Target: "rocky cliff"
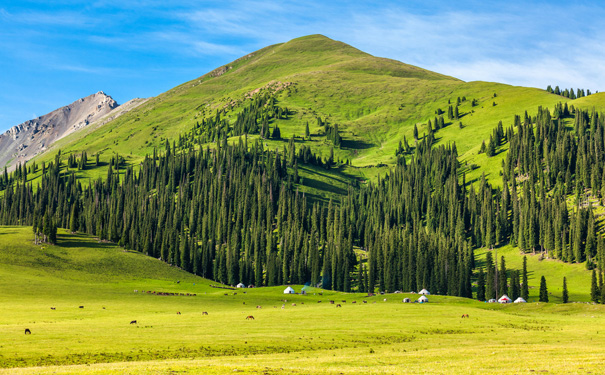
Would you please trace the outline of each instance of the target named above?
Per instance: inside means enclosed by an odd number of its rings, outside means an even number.
[[[56,141],[77,130],[83,128],[107,115],[118,107],[118,103],[109,96],[102,92],[97,93],[80,99],[66,106],[32,120],[16,125],[0,136],[0,168],[8,167],[12,170],[17,163],[24,163],[49,147]]]

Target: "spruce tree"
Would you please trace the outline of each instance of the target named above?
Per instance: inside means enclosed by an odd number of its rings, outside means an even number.
[[[521,293],[521,297],[527,301],[529,298],[528,274],[527,271],[527,256],[524,256],[523,261],[522,278]]]
[[[477,282],[477,299],[480,301],[485,301],[486,292],[485,279],[485,275],[483,270],[482,267],[479,271]]]
[[[563,284],[562,299],[563,303],[568,303],[569,299],[568,291],[567,286],[566,278],[565,276],[563,280]]]
[[[540,285],[540,289],[539,302],[549,302],[548,292],[547,287],[546,281],[544,276],[541,277]]]
[[[597,280],[596,272],[593,268],[592,274],[591,285],[591,301],[597,303],[599,302],[600,292],[598,287]]]
[[[505,264],[505,260],[504,256],[501,256],[500,267],[499,273],[498,276],[498,297],[508,293],[507,280],[507,273]]]

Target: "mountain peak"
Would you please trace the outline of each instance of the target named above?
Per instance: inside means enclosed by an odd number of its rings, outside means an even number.
[[[49,147],[56,141],[73,132],[105,116],[119,106],[113,98],[101,91],[94,94],[81,98],[66,106],[57,109],[47,114],[14,126],[5,133],[0,135],[0,166],[6,165],[12,168],[19,162],[25,162]]]

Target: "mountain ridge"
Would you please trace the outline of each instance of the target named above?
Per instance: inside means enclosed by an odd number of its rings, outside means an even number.
[[[110,113],[119,106],[115,100],[100,90],[99,92],[79,99],[65,106],[59,108],[46,114],[12,127],[0,136],[0,166],[5,166],[11,171],[17,164],[26,162],[40,153],[48,149],[52,144],[77,130],[85,127]]]

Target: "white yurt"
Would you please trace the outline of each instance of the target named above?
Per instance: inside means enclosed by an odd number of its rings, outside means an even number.
[[[526,303],[526,299],[525,301],[522,297],[518,297],[514,302],[515,303]]]
[[[498,303],[510,303],[513,301],[506,295],[501,296],[498,300]]]
[[[418,300],[419,303],[424,303],[428,302],[428,297],[427,299],[426,295],[422,295]]]
[[[289,286],[284,290],[284,294],[295,294],[295,290],[291,287]]]
[[[410,303],[411,301],[411,299],[409,298],[404,298],[402,302],[405,303]]]
[[[426,295],[430,295],[430,293],[427,289],[423,289],[417,294]]]
[[[242,283],[240,283],[235,287],[240,288],[245,288],[245,285]]]
[[[486,302],[491,303],[493,303],[498,302],[494,299],[490,299]]]

